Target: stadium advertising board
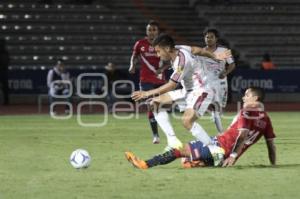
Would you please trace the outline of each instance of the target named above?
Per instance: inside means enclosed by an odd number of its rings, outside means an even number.
[[[45,94],[48,92],[47,83],[47,76],[48,70],[10,70],[9,73],[9,82],[10,94]],[[88,75],[81,78],[81,83],[80,88],[83,94],[90,94],[93,92],[101,90],[104,85],[104,77],[99,78],[92,75]],[[75,69],[67,71],[70,73],[70,79],[74,87],[74,91],[76,91],[77,85],[77,78],[85,74],[98,74],[100,73],[104,75],[104,71],[98,70],[86,70]],[[128,80],[128,76],[124,75],[125,79]]]
[[[267,92],[278,93],[300,93],[300,79],[298,76],[300,70],[275,70],[271,71],[253,70],[248,69],[244,70],[237,70],[233,73],[230,84],[232,92],[240,92],[244,91],[247,87],[252,86],[258,86],[264,88]],[[9,85],[12,94],[34,94],[47,93],[46,76],[47,78],[47,70],[12,70],[9,74]],[[104,71],[86,70],[79,70],[70,70],[71,78],[72,82],[76,85],[76,79],[80,74],[85,73],[100,73]],[[82,82],[83,89],[89,90],[93,86],[97,86],[103,84],[100,82],[96,82],[90,78]],[[135,84],[139,81],[136,79],[132,79]],[[128,75],[123,78],[128,80]],[[124,70],[124,75],[127,71]]]
[[[300,86],[300,80],[298,76],[300,70],[274,70],[270,71],[254,70],[237,70],[233,73],[230,84],[232,92],[241,92],[250,86],[255,86],[263,88],[268,92],[275,93],[299,93],[300,91],[299,84]]]

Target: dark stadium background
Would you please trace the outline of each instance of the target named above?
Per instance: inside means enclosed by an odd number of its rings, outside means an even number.
[[[8,74],[10,93],[10,106],[0,106],[0,114],[31,112],[35,113],[39,111],[37,105],[39,97],[47,93],[46,78],[48,69],[52,68],[57,58],[65,58],[67,67],[75,79],[78,74],[86,72],[103,72],[105,64],[112,61],[117,67],[123,79],[129,79],[134,81],[137,88],[138,80],[138,75],[132,76],[127,73],[131,54],[134,43],[145,35],[145,24],[151,19],[158,21],[164,31],[175,37],[178,44],[190,44],[203,46],[202,32],[207,27],[216,27],[221,33],[221,40],[222,44],[229,46],[233,51],[237,66],[236,70],[230,76],[230,94],[231,98],[228,110],[235,110],[235,105],[245,88],[252,85],[264,87],[267,93],[267,105],[273,110],[300,110],[299,100],[300,70],[300,30],[299,26],[300,18],[300,2],[296,0],[189,0],[127,0],[107,0],[0,0],[0,36],[2,43],[6,43],[6,48],[9,53],[10,61]],[[262,58],[265,53],[269,53],[277,69],[266,71],[261,69]],[[47,99],[42,102],[44,104],[43,111],[47,111]],[[4,101],[1,93],[0,93],[0,102]]]

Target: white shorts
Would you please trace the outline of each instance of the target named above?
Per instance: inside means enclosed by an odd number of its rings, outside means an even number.
[[[203,89],[195,90],[188,92],[184,89],[179,89],[172,91],[168,92],[169,95],[173,101],[173,102],[177,104],[180,110],[180,111],[184,111],[187,109],[193,109],[202,117],[207,110],[209,105],[213,103],[214,97],[214,93],[212,90],[208,89]]]

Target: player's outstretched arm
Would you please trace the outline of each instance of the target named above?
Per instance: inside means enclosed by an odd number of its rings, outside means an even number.
[[[163,85],[158,88],[147,91],[136,91],[132,93],[132,96],[131,96],[134,101],[138,101],[155,95],[159,95],[163,94],[167,92],[175,89],[177,85],[177,83],[171,80],[169,82]]]
[[[192,46],[191,49],[192,54],[196,55],[203,56],[210,58],[216,61],[221,61],[226,59],[232,56],[231,50],[227,50],[223,52],[217,53],[215,54],[204,49],[196,46]]]
[[[274,143],[274,139],[270,139],[266,140],[266,142],[268,150],[268,154],[271,165],[276,165],[276,148]]]
[[[203,56],[216,60],[216,56],[212,53],[200,47],[195,46],[191,46],[191,50],[192,54],[196,55]]]
[[[247,133],[248,135],[249,130],[245,129],[240,129],[239,131],[239,135],[236,142],[235,146],[232,151],[229,157],[224,160],[222,167],[224,167],[233,166],[235,163],[239,155],[240,154],[241,154],[244,143],[247,138]]]

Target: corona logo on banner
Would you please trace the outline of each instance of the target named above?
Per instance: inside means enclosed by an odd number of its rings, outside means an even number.
[[[243,77],[241,76],[234,76],[232,79],[231,85],[232,91],[236,91],[243,90],[251,86],[259,87],[262,88],[271,90],[274,88],[273,85],[273,80],[271,79],[243,79]]]

